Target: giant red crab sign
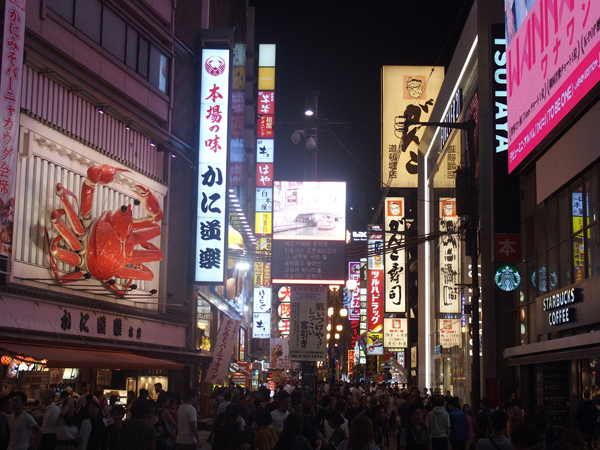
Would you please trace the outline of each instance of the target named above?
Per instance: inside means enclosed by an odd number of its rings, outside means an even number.
[[[96,185],[106,185],[114,181],[118,172],[129,172],[128,170],[103,165],[90,167],[87,172],[87,177],[82,185],[81,195],[80,218],[66,196],[77,197],[60,183],[56,184],[56,195],[60,198],[63,208],[52,210],[50,220],[59,235],[51,240],[47,231],[50,262],[55,278],[61,283],[86,280],[92,277],[102,282],[114,293],[123,298],[132,288],[132,280],[153,280],[154,274],[143,264],[154,261],[160,261],[163,255],[160,249],[148,241],[160,235],[159,223],[163,214],[157,199],[151,191],[141,185],[135,185],[135,192],[139,199],[134,204],[142,203],[147,215],[139,220],[133,218],[131,205],[124,205],[118,210],[103,212],[99,218],[91,218],[91,212]],[[75,267],[74,271],[63,275],[59,274],[56,259]],[[123,278],[128,280],[124,286],[118,287],[115,278]],[[62,240],[66,244],[66,248],[58,247]],[[140,245],[142,249],[135,249],[136,245]],[[68,223],[63,220],[65,215]]]

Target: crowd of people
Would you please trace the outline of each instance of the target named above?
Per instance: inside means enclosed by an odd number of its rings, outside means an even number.
[[[196,450],[201,444],[198,434],[197,419],[197,393],[193,391],[188,392],[181,403],[179,394],[164,391],[158,382],[154,387],[154,400],[147,389],[139,389],[139,395],[132,391],[128,392],[126,405],[121,405],[117,396],[112,394],[107,401],[99,390],[93,393],[83,392],[79,397],[69,390],[62,390],[58,399],[54,391],[41,391],[39,404],[28,413],[24,409],[28,399],[24,392],[14,391],[0,399],[0,450],[175,450]]]
[[[235,387],[216,389],[212,400],[214,423],[209,440],[214,450],[406,450],[586,450],[586,444],[579,428],[567,428],[560,439],[555,442],[555,431],[544,410],[539,409],[526,420],[524,409],[514,392],[509,400],[492,410],[489,399],[484,398],[477,409],[460,402],[460,398],[451,396],[448,390],[445,396],[437,390],[401,388],[397,385],[368,383],[339,383],[334,387],[324,383],[319,386],[317,406],[303,400],[301,388],[293,385],[280,386],[273,395],[265,386],[251,394]],[[587,449],[595,448],[595,440],[591,440]]]
[[[233,386],[216,388],[211,399],[213,426],[208,440],[213,450],[530,450],[600,450],[600,400],[592,401],[587,397],[577,410],[577,427],[565,429],[555,442],[555,431],[542,408],[527,418],[516,394],[493,410],[485,397],[476,411],[447,392],[444,396],[437,390],[406,388],[384,383],[339,383],[335,386],[320,383],[316,406],[305,400],[300,386],[282,385],[274,393],[264,386],[253,392]],[[58,399],[53,391],[42,391],[39,405],[29,412],[24,411],[28,400],[24,392],[14,391],[0,399],[0,450],[196,450],[203,445],[198,430],[198,394],[192,389],[181,398],[176,393],[164,391],[158,382],[152,400],[147,389],[128,393],[126,406],[120,405],[116,396],[105,399],[101,392],[87,393],[78,397],[64,389]]]

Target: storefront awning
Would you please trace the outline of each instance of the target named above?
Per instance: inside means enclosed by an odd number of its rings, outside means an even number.
[[[0,348],[8,352],[34,357],[38,361],[46,359],[48,368],[99,368],[112,369],[183,369],[183,364],[161,359],[150,358],[123,351],[107,351],[93,348],[87,349],[37,345],[6,343],[0,342]]]

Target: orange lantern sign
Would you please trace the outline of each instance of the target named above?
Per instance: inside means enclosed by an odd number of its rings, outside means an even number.
[[[12,362],[12,358],[11,357],[7,355],[3,355],[0,359],[1,364],[4,365],[8,365]]]
[[[34,358],[30,356],[29,356],[24,359],[25,364],[29,367],[30,366],[34,363]]]

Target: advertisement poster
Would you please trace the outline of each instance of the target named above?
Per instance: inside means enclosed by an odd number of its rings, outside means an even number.
[[[417,187],[418,179],[418,160],[419,144],[425,132],[425,126],[412,126],[404,128],[406,119],[416,122],[428,122],[444,79],[444,66],[434,67],[432,72],[432,66],[382,66],[382,98],[381,177],[382,181],[393,187]]]
[[[440,294],[439,311],[442,313],[460,313],[462,307],[461,303],[460,278],[460,241],[456,228],[458,224],[458,217],[456,211],[456,200],[452,198],[442,198],[439,203],[440,211],[440,230],[443,234],[439,237],[439,245],[438,249],[439,253],[440,269],[439,281],[440,285]]]
[[[289,358],[289,338],[270,338],[270,368],[275,369],[287,369],[291,368],[291,362]]]
[[[322,361],[326,358],[327,346],[327,286],[293,286],[291,300],[291,328],[289,340],[289,360],[312,361]]]
[[[384,318],[384,346],[387,351],[399,351],[400,349],[404,349],[408,347],[408,319],[400,318]]]

